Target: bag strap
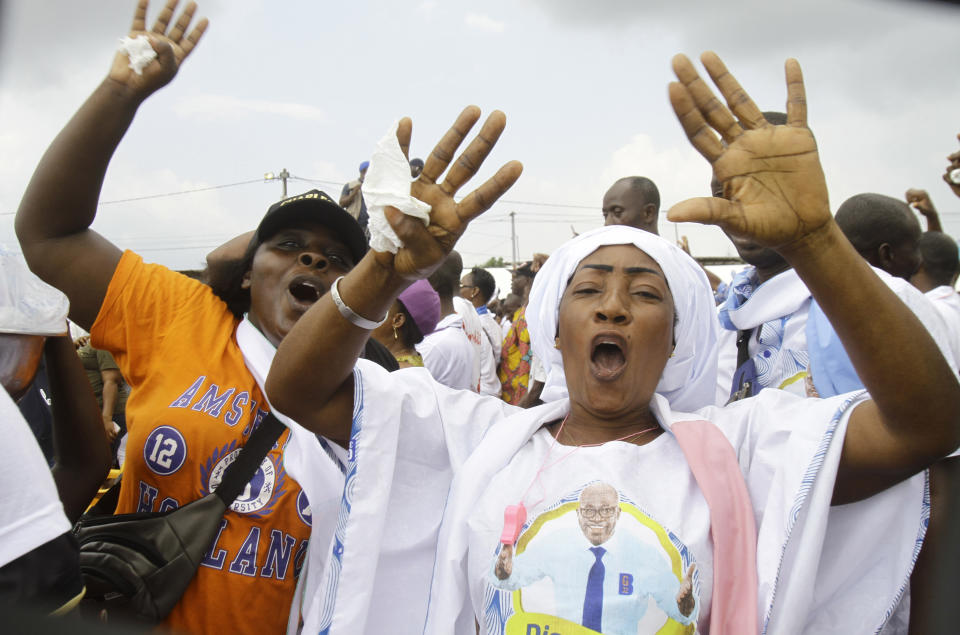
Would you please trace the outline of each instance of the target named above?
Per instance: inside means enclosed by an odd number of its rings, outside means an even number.
[[[214,492],[224,503],[227,507],[231,505],[246,485],[253,477],[257,469],[286,427],[270,412],[256,429],[237,457],[235,461],[228,466],[220,483]]]
[[[753,329],[738,330],[738,336],[736,341],[738,353],[736,367],[739,368],[749,359],[749,342],[754,330]]]
[[[272,414],[268,414],[254,432],[234,462],[225,470],[224,477],[214,493],[229,507],[252,478],[257,468],[284,430],[284,425]],[[115,513],[120,491],[122,478],[122,474],[116,483],[102,495],[98,502],[85,512],[84,517],[109,516]]]
[[[754,387],[750,379],[745,379],[744,366],[750,359],[749,348],[750,340],[756,329],[737,330],[737,338],[736,342],[738,354],[731,389],[731,393],[726,405],[754,395]]]

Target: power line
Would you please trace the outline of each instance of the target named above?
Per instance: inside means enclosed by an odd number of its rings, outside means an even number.
[[[216,185],[178,191],[147,195],[136,197],[99,202],[98,206],[160,198],[220,189],[228,188],[237,186],[263,182],[262,178],[226,184]]]

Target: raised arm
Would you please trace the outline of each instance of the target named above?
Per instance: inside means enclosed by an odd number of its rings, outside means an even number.
[[[174,77],[184,58],[191,52],[207,26],[207,20],[202,18],[188,34],[188,28],[196,8],[195,2],[188,4],[174,25],[168,30],[178,0],[169,0],[150,31],[146,30],[147,0],[139,0],[129,37],[146,36],[157,57],[146,65],[139,74],[130,68],[130,59],[125,52],[118,52],[107,76],[53,141],[41,160],[27,188],[18,210],[15,224],[17,235],[30,268],[45,281],[63,291],[70,299],[72,319],[88,331],[96,317],[121,253],[118,248],[89,228],[95,217],[100,190],[109,161],[142,102]]]
[[[940,221],[939,216],[928,194],[925,190],[911,188],[906,191],[905,196],[907,203],[923,216],[926,218],[928,232],[942,232],[942,225]]]
[[[686,57],[678,55],[672,64],[680,83],[670,84],[670,101],[691,143],[712,165],[716,178],[723,184],[725,198],[692,199],[678,204],[667,215],[671,221],[715,224],[732,234],[741,235],[778,250],[800,275],[829,318],[873,400],[857,406],[850,418],[834,492],[834,503],[850,502],[872,495],[924,469],[960,445],[960,386],[936,345],[917,318],[874,273],[845,238],[831,216],[824,177],[812,132],[807,127],[805,91],[799,63],[791,59],[786,62],[788,124],[772,126],[714,53],[705,53],[700,59],[729,106],[720,103]]]
[[[339,283],[339,293],[343,303],[355,313],[368,320],[380,320],[403,289],[415,280],[425,278],[443,261],[471,220],[490,207],[519,177],[522,167],[517,161],[506,163],[495,175],[458,203],[453,199],[458,190],[475,174],[499,138],[506,121],[504,114],[496,110],[489,116],[478,135],[455,161],[450,161],[480,115],[478,107],[470,106],[464,110],[430,155],[421,174],[411,186],[411,195],[432,206],[429,225],[388,207],[386,217],[404,244],[396,253],[370,251]],[[274,407],[306,427],[342,444],[349,441],[353,400],[351,372],[371,332],[346,320],[334,302],[331,289],[300,318],[279,347],[266,383],[266,390]],[[411,121],[402,119],[397,135],[405,155],[410,141]]]

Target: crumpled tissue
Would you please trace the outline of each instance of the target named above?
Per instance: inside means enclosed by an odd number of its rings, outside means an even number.
[[[62,335],[67,332],[67,316],[69,309],[69,301],[63,293],[44,282],[29,270],[25,263],[2,247],[0,247],[0,333],[6,333],[51,336]]]
[[[384,214],[384,207],[389,206],[395,207],[405,214],[421,219],[425,225],[429,224],[429,215],[432,207],[410,195],[410,186],[413,180],[411,176],[409,163],[402,151],[396,136],[399,121],[398,120],[378,143],[370,159],[370,164],[362,186],[362,191],[368,214],[368,226],[370,233],[369,245],[373,250],[395,253],[404,245],[388,222]]]
[[[133,70],[137,75],[142,75],[142,71],[150,62],[158,57],[156,51],[152,48],[147,37],[141,34],[135,38],[125,37],[121,38],[119,50],[125,52],[129,59],[129,68]]]

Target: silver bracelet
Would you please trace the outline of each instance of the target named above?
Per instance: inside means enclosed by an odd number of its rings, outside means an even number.
[[[331,287],[330,292],[332,298],[340,314],[351,323],[360,328],[367,330],[374,330],[385,322],[387,317],[386,315],[379,321],[373,321],[360,316],[344,303],[338,291],[338,285],[343,276],[341,276],[336,279]]]

